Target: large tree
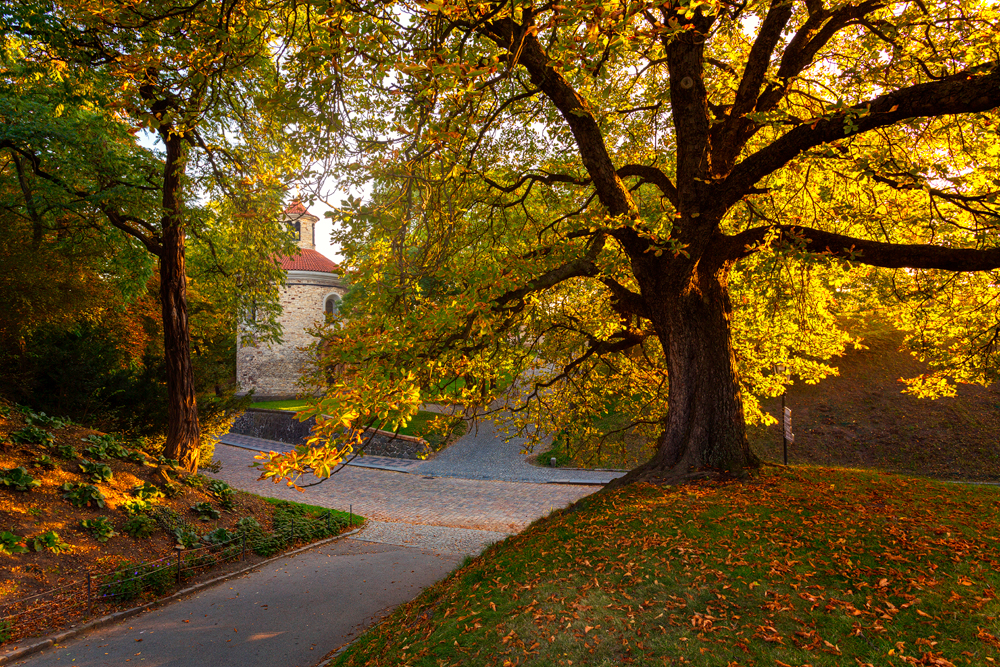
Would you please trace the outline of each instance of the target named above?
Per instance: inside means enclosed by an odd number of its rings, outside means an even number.
[[[973,1],[627,1],[473,3],[334,0],[320,23],[326,31],[301,68],[339,134],[338,171],[344,185],[372,188],[369,199],[344,203],[342,237],[359,289],[345,326],[329,329],[328,364],[342,364],[317,412],[344,414],[344,421],[406,417],[416,385],[426,398],[441,398],[451,377],[451,395],[467,401],[507,396],[516,415],[543,405],[562,427],[608,408],[628,411],[630,425],[657,429],[655,455],[623,480],[676,479],[718,471],[739,474],[760,464],[746,442],[747,404],[760,416],[750,393],[776,393],[784,379],[770,369],[777,360],[814,379],[830,370],[821,362],[851,339],[841,328],[849,306],[893,292],[897,322],[934,333],[950,358],[966,360],[962,377],[989,381],[997,325],[992,313],[997,277],[990,272],[1000,266],[996,235],[998,175],[996,132],[1000,102],[1000,21],[995,3]],[[961,301],[978,316],[976,337],[913,314],[934,301],[939,312]],[[319,458],[285,456],[270,463],[274,475],[293,474]]]
[[[189,235],[198,235],[215,253],[215,267],[237,271],[227,277],[236,289],[240,274],[257,273],[255,284],[273,285],[281,276],[270,255],[287,240],[278,218],[280,199],[300,162],[287,152],[284,140],[285,121],[270,103],[279,86],[279,55],[275,50],[277,36],[294,24],[294,6],[241,0],[214,2],[156,1],[139,5],[68,0],[57,4],[23,1],[6,6],[0,16],[3,33],[3,107],[0,147],[23,175],[24,209],[37,206],[65,210],[130,239],[157,259],[166,367],[168,429],[164,452],[190,470],[197,470],[200,435],[191,358],[187,292],[186,247]],[[231,226],[267,241],[234,255],[249,259],[240,270],[229,248],[212,248],[213,238],[239,239],[232,229],[219,231],[217,212],[224,212]],[[207,198],[225,203],[214,209],[201,204]],[[238,296],[260,297],[249,289]],[[147,132],[145,146],[138,140]]]

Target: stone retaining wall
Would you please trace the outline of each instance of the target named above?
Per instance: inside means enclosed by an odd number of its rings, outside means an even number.
[[[310,435],[315,422],[315,417],[303,422],[294,419],[294,413],[289,411],[251,408],[235,420],[230,432],[295,445],[302,445]],[[429,455],[431,451],[426,442],[418,438],[372,429],[367,432],[371,437],[364,449],[366,454],[416,460]]]

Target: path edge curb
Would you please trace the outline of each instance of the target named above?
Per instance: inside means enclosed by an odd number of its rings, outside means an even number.
[[[183,597],[223,582],[274,562],[360,533],[364,525],[351,531],[327,538],[279,555],[244,568],[185,588],[168,596],[136,607],[106,615],[88,622],[76,628],[60,632],[40,640],[6,655],[0,656],[0,665],[5,665],[100,628],[136,615],[144,611],[173,602]]]

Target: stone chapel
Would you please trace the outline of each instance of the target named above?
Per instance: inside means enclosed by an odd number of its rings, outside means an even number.
[[[276,400],[294,398],[299,391],[297,383],[309,358],[308,348],[315,345],[318,341],[306,331],[324,318],[326,313],[336,313],[341,299],[348,290],[337,265],[315,249],[315,224],[320,220],[309,212],[297,199],[285,210],[283,219],[294,231],[300,252],[297,256],[277,258],[286,273],[286,282],[280,293],[282,336],[283,342],[279,344],[239,345],[237,353],[237,378],[242,395],[254,390],[254,400]]]

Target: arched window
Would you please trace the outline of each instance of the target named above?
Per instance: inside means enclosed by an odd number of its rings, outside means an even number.
[[[338,313],[341,299],[337,294],[332,294],[326,297],[324,310],[327,315],[333,316]]]

